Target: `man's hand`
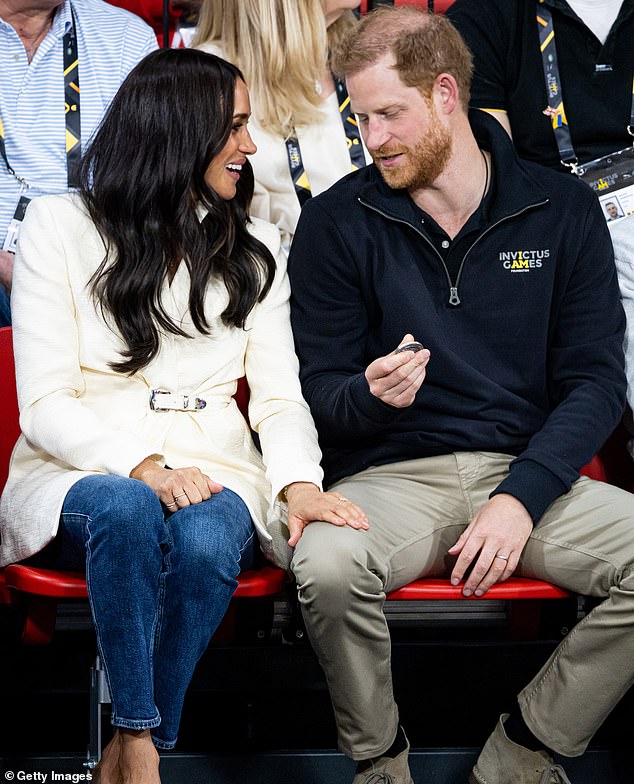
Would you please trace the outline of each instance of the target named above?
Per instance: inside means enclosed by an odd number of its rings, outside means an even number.
[[[130,472],[130,477],[145,483],[154,491],[171,514],[181,508],[199,503],[210,498],[212,494],[218,493],[223,490],[223,486],[211,479],[196,467],[187,467],[173,470],[161,467],[150,458],[146,458]]]
[[[367,518],[363,510],[351,501],[343,497],[337,492],[323,492],[316,486],[311,483],[297,482],[289,485],[286,492],[288,503],[288,526],[290,534],[289,546],[294,548],[301,536],[305,527],[313,521],[324,521],[340,527],[347,525],[355,529],[367,530],[369,526]]]
[[[14,261],[14,254],[7,251],[0,251],[0,282],[10,294],[11,291]]]
[[[503,493],[493,497],[479,510],[458,540],[448,551],[451,555],[460,554],[451,575],[451,583],[456,586],[463,578],[466,570],[473,563],[473,567],[463,589],[463,594],[481,596],[494,584],[506,580],[513,574],[525,545],[533,529],[532,519],[523,505],[513,496]]]
[[[430,357],[430,352],[426,348],[418,351],[404,351],[400,353],[392,353],[386,356],[378,358],[367,367],[365,374],[371,393],[385,403],[398,408],[404,408],[409,406],[414,402],[416,394],[425,379],[426,367]],[[414,341],[412,334],[406,334],[399,345]]]

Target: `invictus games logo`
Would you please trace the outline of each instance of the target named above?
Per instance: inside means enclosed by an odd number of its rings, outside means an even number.
[[[527,272],[533,269],[538,269],[542,267],[543,260],[549,258],[550,254],[550,249],[544,249],[542,250],[528,250],[504,251],[499,253],[499,259],[505,269],[515,272]]]

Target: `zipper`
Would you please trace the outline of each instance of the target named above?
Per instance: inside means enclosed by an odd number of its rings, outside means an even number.
[[[414,230],[419,236],[423,238],[438,258],[444,270],[449,286],[449,304],[454,307],[461,305],[461,301],[458,291],[459,284],[465,262],[470,252],[477,243],[491,231],[505,221],[518,216],[531,209],[545,205],[549,202],[548,198],[525,207],[515,212],[503,217],[485,229],[482,233],[478,235],[461,260],[456,278],[455,287],[443,258],[429,238],[414,225],[407,221],[384,212],[378,208],[365,201],[360,197],[357,197],[359,203],[386,218],[395,222],[400,223]]]

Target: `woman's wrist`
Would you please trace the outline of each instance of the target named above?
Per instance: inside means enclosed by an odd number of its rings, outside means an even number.
[[[157,460],[150,456],[148,456],[130,471],[129,477],[141,481],[145,481],[148,471],[151,472],[156,470],[162,468],[157,461]]]
[[[282,502],[287,502],[292,499],[292,496],[300,492],[310,489],[320,492],[320,488],[312,482],[305,482],[297,481],[299,482],[288,483],[280,492],[278,496]]]

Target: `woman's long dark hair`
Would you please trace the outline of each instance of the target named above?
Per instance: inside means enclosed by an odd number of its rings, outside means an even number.
[[[190,49],[164,49],[148,55],[130,73],[115,97],[82,162],[80,195],[107,248],[106,257],[91,279],[92,293],[105,315],[110,313],[127,346],[120,361],[110,363],[114,370],[130,374],[146,366],[160,351],[160,331],[186,336],[185,330],[168,315],[161,301],[161,286],[182,260],[190,272],[189,313],[198,332],[208,334],[210,329],[205,317],[205,296],[211,276],[221,275],[229,295],[229,302],[221,317],[226,324],[242,328],[250,311],[269,292],[276,266],[268,249],[247,231],[248,209],[253,192],[253,176],[249,163],[243,168],[235,199],[224,201],[205,182],[204,175],[212,159],[225,146],[233,127],[235,84],[243,76],[235,66],[213,55]],[[198,211],[202,205],[209,213],[201,222]]]

